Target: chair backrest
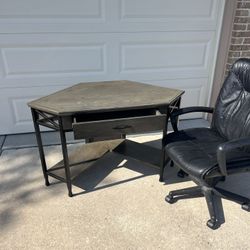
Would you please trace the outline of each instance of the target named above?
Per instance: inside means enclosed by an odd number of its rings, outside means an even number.
[[[243,58],[238,60],[233,64],[231,69],[221,89],[215,106],[215,110],[213,116],[212,127],[217,130],[220,134],[222,136],[228,140],[235,139],[247,136],[250,136],[250,59]]]

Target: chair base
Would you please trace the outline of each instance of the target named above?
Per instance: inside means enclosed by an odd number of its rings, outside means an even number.
[[[209,211],[210,217],[206,224],[209,228],[214,230],[219,228],[222,223],[224,223],[224,216],[223,209],[221,201],[221,198],[229,199],[238,203],[242,204],[242,209],[246,211],[250,212],[250,199],[228,191],[224,190],[220,188],[204,186],[197,186],[193,187],[171,191],[169,193],[164,200],[170,204],[174,203],[180,199],[184,199],[198,197],[206,197],[207,206]]]

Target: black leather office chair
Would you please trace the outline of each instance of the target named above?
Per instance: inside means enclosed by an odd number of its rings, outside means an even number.
[[[217,204],[216,200],[223,198],[229,199],[242,204],[242,209],[250,211],[250,201],[249,199],[222,189],[216,186],[219,181],[230,175],[250,171],[250,59],[239,59],[232,67],[222,87],[214,109],[206,107],[192,107],[179,109],[171,114],[171,120],[174,131],[164,137],[162,142],[165,147],[168,160],[170,160],[190,177],[197,185],[195,187],[172,191],[166,196],[165,200],[169,203],[173,203],[177,200],[183,198],[201,196],[205,196],[208,208],[210,214],[210,218],[207,222],[207,226],[213,229],[218,228],[221,224],[219,217]],[[179,116],[191,112],[204,112],[213,113],[211,128],[195,128],[178,131],[177,122]],[[163,180],[164,163],[160,173],[160,180]]]

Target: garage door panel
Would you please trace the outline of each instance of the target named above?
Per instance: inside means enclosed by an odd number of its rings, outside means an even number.
[[[223,1],[219,0],[144,0],[81,0],[68,1],[68,0],[39,1],[29,0],[20,1],[16,0],[2,1],[0,12],[0,33],[27,33],[68,32],[135,32],[139,30],[144,32],[149,31],[157,31],[212,30],[216,29],[218,19]]]
[[[119,76],[123,78],[129,77],[128,78],[134,77],[136,79],[146,77],[149,79],[166,79],[166,75],[168,79],[185,78],[197,78],[208,77],[210,73],[209,62],[212,55],[212,44],[214,43],[215,35],[213,32],[191,32],[187,33],[183,32],[171,32],[173,33],[158,34],[154,36],[147,37],[145,34],[143,38],[137,35],[129,36],[120,39],[120,43],[119,52],[120,56],[119,60]]]
[[[24,0],[20,1],[12,0],[8,0],[1,4],[0,13],[0,18],[21,18],[26,19],[30,18],[41,19],[41,18],[46,20],[49,18],[55,19],[62,18],[82,18],[83,20],[90,19],[95,19],[100,18],[104,16],[104,11],[103,4],[104,0],[75,0],[71,1],[65,0],[42,0],[44,1],[36,0]]]
[[[175,1],[177,0],[153,0],[155,1],[149,0],[121,0],[121,16],[123,20],[132,18],[143,19],[147,18],[154,19],[164,18],[168,19],[173,17],[178,18],[178,17],[183,18],[211,17],[213,8],[214,0],[181,0]],[[179,8],[181,4],[182,8]]]
[[[72,72],[100,72],[104,71],[104,56],[105,46],[102,44],[98,45],[89,45],[78,47],[46,47],[12,48],[3,48],[2,51],[3,59],[5,63],[6,67],[5,71],[7,76],[12,75],[19,75],[21,78],[24,75],[30,75],[46,73],[52,73],[56,74]]]
[[[178,44],[174,43],[170,44],[158,43],[146,44],[121,44],[121,72],[132,71],[138,71],[145,70],[149,71],[160,70],[164,70],[172,68],[193,68],[195,67],[204,68],[205,64],[205,56],[207,52],[206,44],[198,44],[194,43],[190,44],[180,43]],[[179,57],[176,56],[176,51],[178,51]]]
[[[106,36],[102,36],[101,34],[89,36],[85,34],[83,35],[57,35],[52,34],[42,35],[34,34],[36,35],[0,35],[0,70],[2,65],[2,75],[0,75],[0,87],[38,86],[64,84],[66,83],[71,84],[78,81],[92,81],[106,79],[108,72],[107,68],[111,68],[107,64],[107,54],[112,55],[112,40]]]

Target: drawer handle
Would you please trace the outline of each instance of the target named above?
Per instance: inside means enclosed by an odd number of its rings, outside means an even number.
[[[120,125],[119,127],[119,125],[115,127],[112,128],[115,129],[119,130],[123,129],[127,129],[133,127],[130,125]]]

